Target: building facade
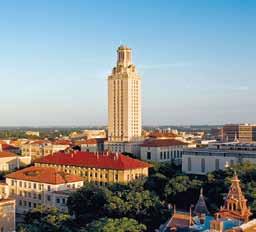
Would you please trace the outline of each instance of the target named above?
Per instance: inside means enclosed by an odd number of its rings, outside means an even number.
[[[233,142],[237,139],[239,139],[239,124],[227,124],[223,126],[223,141],[228,142]]]
[[[65,173],[58,170],[54,168],[44,167],[38,167],[32,166],[7,175],[6,179],[6,183],[9,188],[10,197],[16,199],[16,213],[22,214],[40,205],[43,205],[51,207],[57,207],[61,206],[60,209],[64,208],[65,202],[60,201],[57,194],[56,196],[56,191],[71,189],[75,189],[79,188],[83,186],[83,179],[77,176]]]
[[[54,153],[59,151],[64,150],[70,147],[70,144],[67,142],[57,142],[59,141],[52,142],[45,140],[39,140],[30,142],[27,143],[22,145],[21,149],[22,153],[22,156],[30,156],[32,160],[34,160]]]
[[[239,125],[239,142],[244,143],[251,143],[256,141],[256,125],[248,124],[243,124]]]
[[[79,141],[80,148],[81,146],[81,151],[88,152],[103,152],[104,150],[104,139],[87,139],[89,140]]]
[[[244,162],[249,162],[256,163],[256,144],[229,143],[218,143],[214,144],[209,144],[207,148],[185,149],[182,158],[182,171],[189,174],[199,174],[204,175],[210,172],[221,170],[233,165]]]
[[[15,200],[7,198],[1,198],[0,196],[0,231],[3,232],[15,232],[15,227],[16,229],[15,222],[16,224],[15,215]]]
[[[135,65],[132,64],[132,50],[125,46],[120,46],[117,51],[117,55],[118,54],[116,67],[114,67],[112,73],[108,78],[108,140],[111,142],[120,142],[131,141],[136,140],[141,137],[142,128],[141,124],[141,79],[137,73]]]
[[[0,171],[2,172],[11,171],[28,165],[31,164],[31,157],[27,156],[19,156],[13,153],[7,152],[1,152],[0,150]]]
[[[157,139],[155,140],[149,140],[144,142],[141,146],[140,158],[143,160],[159,162],[170,162],[172,161],[179,164],[181,163],[182,159],[183,150],[187,148],[188,148],[189,144],[173,139]]]
[[[126,183],[144,176],[148,176],[148,170],[151,165],[136,159],[131,158],[127,156],[117,153],[108,153],[110,152],[99,153],[83,152],[75,151],[70,153],[61,152],[48,156],[36,161],[35,165],[42,167],[53,167],[70,174],[75,175],[82,177],[85,182],[94,182],[103,185],[106,183]]]
[[[16,217],[15,204],[15,200],[10,198],[9,195],[9,189],[7,184],[3,182],[1,182],[0,185],[0,231],[3,232],[14,232],[15,230]]]

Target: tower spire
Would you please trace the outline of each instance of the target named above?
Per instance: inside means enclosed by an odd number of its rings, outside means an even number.
[[[208,215],[209,213],[203,194],[203,188],[201,188],[200,191],[200,195],[198,201],[196,205],[193,213],[198,216],[204,215]]]
[[[237,172],[235,172],[231,182],[231,186],[224,204],[221,208],[219,212],[220,217],[241,220],[245,222],[247,222],[248,221],[250,216],[251,216],[251,212],[247,205],[247,200],[244,196],[240,186],[240,181],[236,173]]]

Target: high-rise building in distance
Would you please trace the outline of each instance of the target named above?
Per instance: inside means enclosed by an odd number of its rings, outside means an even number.
[[[117,62],[116,67],[113,68],[112,73],[108,78],[108,142],[120,142],[135,141],[140,138],[142,129],[141,122],[141,79],[137,73],[136,68],[134,64],[132,64],[132,50],[126,46],[120,46],[117,51]]]

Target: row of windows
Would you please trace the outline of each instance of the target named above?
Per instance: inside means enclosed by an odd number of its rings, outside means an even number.
[[[204,173],[206,172],[205,165],[205,158],[201,158],[201,172]],[[220,161],[219,159],[215,159],[215,170],[219,170],[220,168]],[[188,160],[188,171],[191,171],[192,169],[192,164],[191,157],[189,157]],[[234,165],[234,160],[230,160],[230,164],[231,166]]]
[[[42,204],[33,203],[29,201],[24,201],[20,200],[19,202],[19,206],[22,206],[32,208],[32,207],[35,208],[40,205]]]
[[[13,187],[14,185],[15,187],[16,181],[20,188],[24,187],[22,188],[32,189],[30,188],[41,190],[44,188],[44,184],[40,184],[34,183],[23,181],[19,181],[11,180],[11,184]],[[47,187],[48,192],[49,191],[51,191],[51,187],[49,184]]]
[[[41,200],[42,198],[41,194],[37,194],[35,193],[31,194],[33,193],[25,191],[20,191],[19,196],[23,197],[23,196],[27,198],[31,198]],[[33,198],[32,196],[33,195]]]
[[[170,157],[172,159],[180,158],[182,157],[182,153],[184,152],[177,150],[177,151],[175,150],[173,151],[168,151],[160,152],[160,160],[164,160],[168,159],[169,161]],[[147,160],[151,160],[152,159],[151,154],[151,152],[147,152]]]

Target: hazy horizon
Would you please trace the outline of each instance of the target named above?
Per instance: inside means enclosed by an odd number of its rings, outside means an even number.
[[[116,49],[121,44],[126,44],[133,49],[133,63],[137,66],[138,72],[142,79],[142,109],[143,125],[221,125],[227,123],[256,123],[255,91],[256,87],[256,48],[255,44],[256,38],[255,24],[256,20],[256,1],[207,1],[203,0],[195,1],[186,0],[139,1],[131,0],[126,2],[108,1],[50,1],[14,0],[2,2],[0,10],[1,15],[0,72],[1,87],[0,96],[0,127],[38,126],[43,127],[52,126],[90,125],[94,126],[107,124],[107,78],[116,62]]]

